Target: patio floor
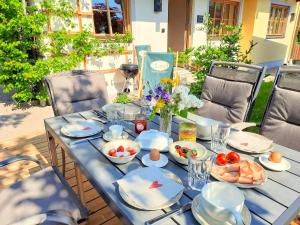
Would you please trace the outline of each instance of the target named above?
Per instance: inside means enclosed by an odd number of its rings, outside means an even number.
[[[39,159],[48,165],[49,159],[47,141],[44,133],[40,132],[38,132],[17,138],[5,140],[0,142],[0,161],[10,156],[22,154],[23,155],[28,155]],[[120,225],[121,223],[119,219],[114,214],[101,197],[92,186],[86,178],[84,180],[84,188],[85,198],[87,201],[87,207],[90,211],[90,215],[88,221],[82,224],[93,225],[99,224],[110,225]],[[38,169],[35,164],[21,162],[19,163],[15,163],[0,170],[0,189],[9,185],[21,179],[25,178]],[[66,173],[66,179],[75,192],[77,191],[76,181],[75,176],[74,165],[70,158],[67,158]],[[59,158],[59,165],[61,165],[61,158]]]

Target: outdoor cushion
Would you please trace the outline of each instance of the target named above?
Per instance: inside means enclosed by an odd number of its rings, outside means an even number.
[[[261,128],[261,133],[265,136],[273,140],[274,142],[296,150],[300,151],[300,144],[299,140],[300,134],[300,104],[298,104],[300,97],[300,92],[290,90],[286,90],[281,88],[275,87],[275,89],[271,101]]]
[[[45,80],[49,89],[52,101],[52,105],[55,115],[61,115],[76,112],[83,111],[102,106],[108,102],[109,98],[108,99],[107,86],[103,74],[93,71],[66,71],[58,74],[47,76]]]
[[[51,166],[34,174],[22,181],[18,182],[7,188],[0,190],[0,224],[4,225],[19,221],[20,221],[31,216],[47,212],[51,210],[62,210],[70,212],[76,221],[83,218],[78,207],[78,200],[72,190],[72,189],[63,184],[60,179],[52,168]]]
[[[246,114],[253,85],[248,83],[243,82],[231,81],[217,78],[210,76],[206,76],[202,91],[201,98],[204,102],[204,106],[198,110],[198,114],[201,116],[210,118],[227,123],[235,123],[244,121]]]

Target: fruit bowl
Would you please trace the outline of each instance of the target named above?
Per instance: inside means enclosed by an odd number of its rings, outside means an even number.
[[[189,141],[179,141],[172,143],[169,147],[169,151],[173,158],[178,162],[185,165],[188,165],[188,154],[193,154],[193,156],[191,157],[200,158],[205,157],[207,154],[207,149],[202,145],[198,143]],[[181,149],[181,150],[177,147],[179,146]]]
[[[123,164],[127,163],[133,159],[140,151],[140,146],[137,142],[130,140],[114,140],[116,141],[112,141],[105,144],[102,149],[102,153],[112,162],[118,164]]]

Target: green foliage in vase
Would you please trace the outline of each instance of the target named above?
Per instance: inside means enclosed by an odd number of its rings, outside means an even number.
[[[112,53],[122,53],[125,48],[125,43],[132,42],[132,37],[130,33],[124,35],[116,34],[113,38],[103,41],[93,36],[87,31],[71,34],[66,31],[73,27],[72,18],[75,10],[68,0],[41,0],[39,4],[28,6],[24,6],[21,0],[0,0],[0,85],[4,88],[4,92],[9,92],[13,91],[13,97],[18,103],[30,101],[36,99],[44,100],[48,98],[42,83],[42,78],[49,74],[76,68],[86,56],[95,56],[100,57],[108,55]],[[68,27],[54,32],[47,32],[47,25],[50,20],[50,15],[63,23]]]
[[[204,20],[204,24],[202,29],[207,33],[207,40],[206,44],[194,49],[191,53],[189,49],[189,51],[186,55],[186,60],[190,60],[191,66],[197,69],[193,72],[197,79],[191,86],[191,93],[197,96],[201,96],[202,87],[205,77],[209,70],[213,61],[224,61],[237,62],[252,63],[248,56],[251,52],[256,44],[252,40],[250,43],[250,47],[244,52],[241,51],[241,47],[240,42],[242,38],[241,33],[241,26],[230,26],[222,24],[219,26],[214,26],[211,20],[207,14]],[[217,39],[220,44],[216,44],[216,37],[210,34],[220,34]],[[224,31],[226,32],[221,33],[220,30]]]
[[[119,103],[124,104],[131,103],[132,101],[128,95],[127,93],[119,93],[115,99],[114,100],[115,103]]]

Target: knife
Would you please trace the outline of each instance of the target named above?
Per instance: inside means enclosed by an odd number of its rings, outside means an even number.
[[[190,202],[186,204],[179,208],[166,213],[166,214],[161,215],[145,222],[145,225],[149,225],[154,224],[160,221],[161,222],[175,215],[177,215],[185,212],[191,209],[192,202]]]
[[[97,139],[102,138],[103,135],[97,135],[97,136],[86,138],[74,141],[73,141],[69,144],[70,146],[73,145],[88,141],[89,141]]]

